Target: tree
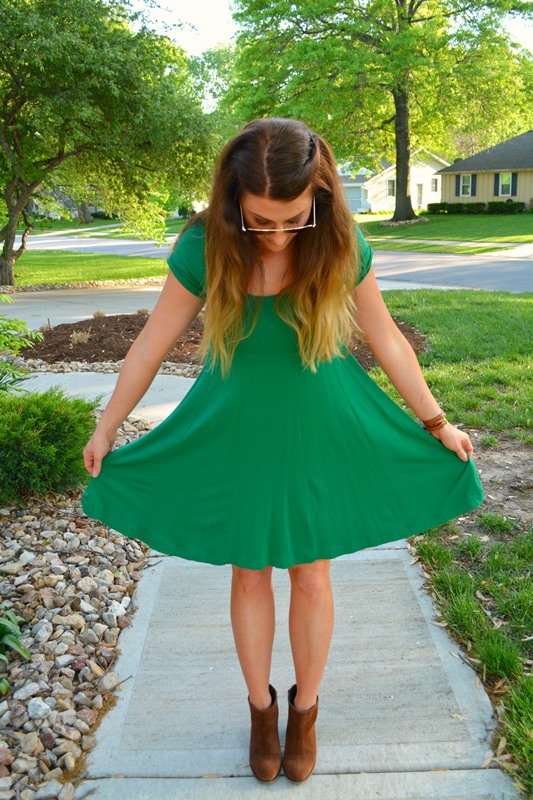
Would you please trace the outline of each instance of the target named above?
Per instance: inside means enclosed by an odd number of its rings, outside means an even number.
[[[169,188],[177,186],[190,196],[205,189],[206,174],[214,146],[213,131],[190,81],[185,55],[167,39],[150,31],[141,18],[133,16],[123,0],[0,0],[0,185],[3,199],[5,223],[1,229],[0,284],[14,284],[14,263],[24,253],[33,222],[28,206],[30,199],[49,198],[58,187],[78,204],[90,202],[105,206],[145,236],[162,230],[163,208]],[[24,228],[21,246],[15,247],[16,228],[22,219]]]
[[[445,143],[453,150],[449,127],[461,108],[461,88],[475,77],[478,96],[490,95],[491,89],[483,79],[484,71],[491,63],[491,47],[512,61],[516,56],[500,27],[506,12],[531,13],[531,6],[521,0],[492,0],[491,4],[473,0],[309,0],[302,4],[286,0],[237,0],[235,18],[242,28],[237,41],[237,77],[228,99],[247,118],[275,113],[304,119],[329,139],[338,157],[356,159],[359,166],[374,167],[381,156],[395,158],[397,183],[395,221],[415,218],[410,198],[409,179],[410,151],[414,139]],[[454,89],[448,98],[447,87]]]

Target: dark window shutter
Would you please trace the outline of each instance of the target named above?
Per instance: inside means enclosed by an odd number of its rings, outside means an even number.
[[[461,175],[456,175],[455,180],[455,197],[460,196]]]
[[[512,173],[511,194],[511,196],[516,196],[517,194],[517,184],[518,174],[516,173]]]
[[[499,196],[499,173],[495,173],[494,178],[494,196],[497,197]]]
[[[471,178],[471,196],[474,197],[476,196],[477,179],[477,175],[472,173]]]

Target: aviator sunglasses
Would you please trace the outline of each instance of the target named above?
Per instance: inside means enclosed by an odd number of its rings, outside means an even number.
[[[247,232],[255,234],[271,234],[281,232],[294,233],[309,228],[316,228],[316,216],[315,199],[313,196],[312,211],[312,222],[301,226],[278,228],[251,228],[245,226],[242,205],[239,203],[241,219],[241,228],[242,232]]]

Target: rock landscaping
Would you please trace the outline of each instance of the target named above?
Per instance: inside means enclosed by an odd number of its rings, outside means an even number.
[[[31,659],[25,660],[14,654],[4,675],[11,688],[0,702],[0,800],[73,800],[75,781],[83,777],[84,756],[95,744],[94,734],[102,715],[113,703],[119,680],[112,668],[117,657],[120,631],[129,626],[133,610],[132,596],[148,560],[148,549],[144,544],[128,538],[85,516],[80,505],[81,491],[30,499],[22,506],[0,508],[0,605],[23,618],[21,642],[30,650]],[[142,419],[128,419],[119,431],[116,446],[120,446],[150,430],[150,422]]]

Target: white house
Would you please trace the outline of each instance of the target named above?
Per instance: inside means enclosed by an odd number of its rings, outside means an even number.
[[[383,159],[381,170],[373,173],[363,167],[353,177],[345,166],[339,167],[339,172],[351,213],[366,213],[384,211],[394,211],[396,191],[396,166]],[[410,167],[411,196],[413,208],[418,209],[426,208],[428,203],[441,201],[441,177],[435,173],[444,167],[448,166],[448,162],[425,149],[421,148],[412,153]]]

